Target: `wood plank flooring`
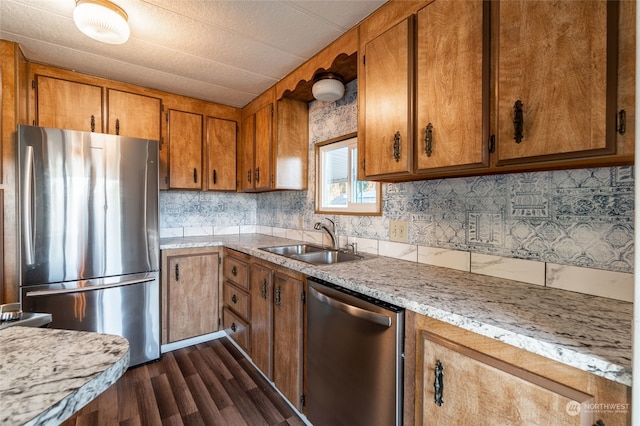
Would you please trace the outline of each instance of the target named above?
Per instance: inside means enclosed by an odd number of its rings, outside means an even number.
[[[304,425],[303,421],[269,383],[228,339],[226,337],[163,354],[159,361],[130,369],[111,387],[65,422],[63,426],[104,425],[228,425],[232,426],[283,425]]]

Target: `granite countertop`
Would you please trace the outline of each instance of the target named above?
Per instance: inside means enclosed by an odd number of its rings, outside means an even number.
[[[129,364],[129,344],[126,339],[118,336],[88,332],[15,326],[0,331],[0,424],[15,425],[59,424],[107,389],[112,384],[125,372]]]
[[[630,386],[632,381],[631,369],[633,304],[621,301],[449,269],[378,256],[359,261],[327,265],[313,265],[263,251],[258,248],[300,242],[258,234],[242,234],[223,236],[173,238],[161,239],[161,249],[165,249],[221,245],[330,282],[498,340],[611,380]]]

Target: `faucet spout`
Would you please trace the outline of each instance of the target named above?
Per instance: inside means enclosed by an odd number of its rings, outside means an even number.
[[[336,227],[334,222],[328,218],[324,218],[331,223],[331,229],[321,222],[314,223],[314,229],[319,230],[325,230],[329,236],[331,240],[333,250],[338,250],[339,246],[338,239],[336,235]]]

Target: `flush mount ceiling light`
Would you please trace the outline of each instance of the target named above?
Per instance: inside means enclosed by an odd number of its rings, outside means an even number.
[[[77,0],[73,15],[74,20],[78,28],[86,35],[98,41],[110,44],[120,44],[124,43],[129,39],[130,31],[127,21],[128,17],[125,11],[115,4],[107,0]]]
[[[312,92],[315,99],[327,102],[334,102],[341,98],[344,94],[345,89],[343,79],[340,75],[330,72],[324,72],[322,73],[318,73],[314,78],[314,83],[312,87]]]

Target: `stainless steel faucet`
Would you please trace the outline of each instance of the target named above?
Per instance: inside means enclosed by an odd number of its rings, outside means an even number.
[[[338,239],[336,233],[336,227],[335,222],[328,218],[323,219],[331,223],[331,229],[324,224],[325,223],[319,222],[315,223],[314,228],[316,230],[320,230],[324,229],[329,235],[331,239],[332,245],[333,250],[339,250],[339,246]]]

